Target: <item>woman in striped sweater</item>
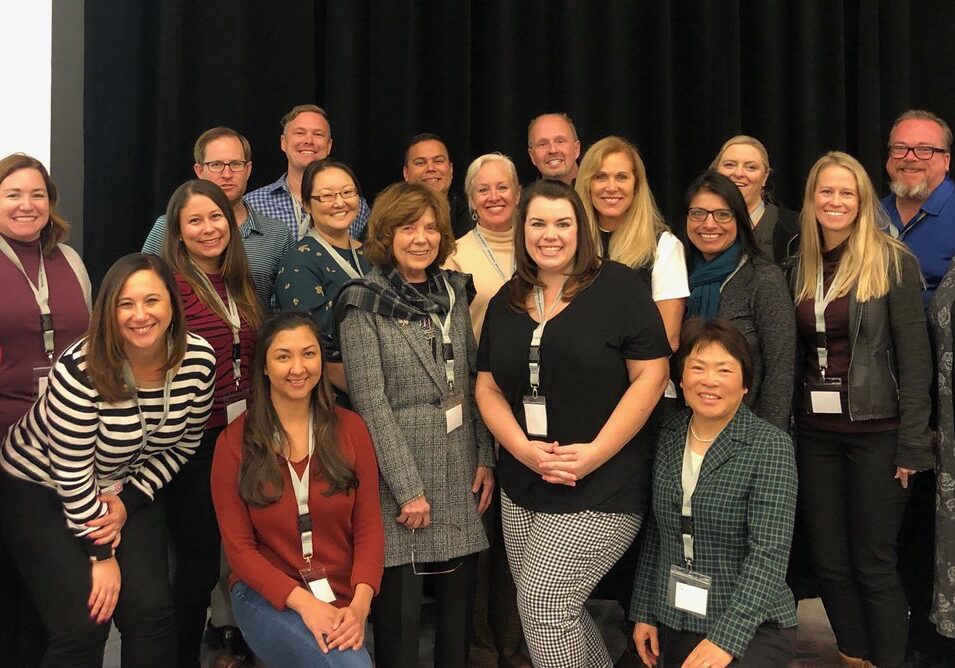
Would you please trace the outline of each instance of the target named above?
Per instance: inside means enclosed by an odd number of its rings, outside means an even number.
[[[216,378],[211,415],[196,454],[175,481],[163,493],[175,563],[172,582],[179,636],[179,667],[198,667],[201,643],[211,593],[220,577],[220,538],[211,496],[210,477],[215,442],[223,428],[246,410],[255,333],[261,320],[261,314],[234,213],[223,191],[211,181],[193,180],[182,184],[170,198],[166,215],[168,230],[165,237],[163,255],[175,274],[188,330],[205,338],[214,348],[216,359]]]
[[[0,452],[0,508],[4,538],[39,610],[50,637],[44,665],[101,666],[113,610],[122,638],[123,665],[166,667],[175,661],[175,623],[168,579],[167,544],[163,509],[152,501],[157,491],[171,481],[195,451],[210,411],[215,370],[214,352],[205,340],[187,333],[174,279],[166,264],[153,256],[134,254],[120,259],[105,275],[86,336],[64,350],[49,376],[49,385],[29,411],[9,430]]]

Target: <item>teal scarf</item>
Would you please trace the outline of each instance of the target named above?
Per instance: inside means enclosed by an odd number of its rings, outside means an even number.
[[[691,272],[689,276],[690,295],[687,306],[687,317],[700,316],[707,320],[715,317],[718,313],[720,289],[727,277],[738,267],[741,251],[739,240],[711,260],[707,261],[698,252],[694,252]]]

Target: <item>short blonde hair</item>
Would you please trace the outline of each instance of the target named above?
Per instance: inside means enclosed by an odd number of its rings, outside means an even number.
[[[507,170],[515,188],[519,199],[521,187],[518,177],[516,168],[512,160],[507,156],[499,152],[484,154],[474,159],[470,164],[465,175],[464,186],[464,191],[468,200],[469,207],[475,179],[477,174],[484,165],[491,162],[498,162],[504,165]]]
[[[441,238],[437,256],[431,266],[440,267],[454,251],[456,247],[450,221],[450,208],[446,197],[420,184],[411,184],[397,181],[380,192],[373,204],[367,228],[367,238],[364,245],[364,254],[370,263],[377,266],[394,263],[393,246],[395,229],[418,220],[428,209],[432,209]]]

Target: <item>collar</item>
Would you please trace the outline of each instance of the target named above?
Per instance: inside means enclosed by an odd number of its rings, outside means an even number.
[[[243,239],[248,238],[253,232],[257,234],[261,235],[262,233],[256,221],[257,212],[245,202],[243,202],[247,212],[247,217],[245,222],[239,227],[240,233]]]
[[[936,188],[922,205],[919,210],[928,215],[937,216],[948,201],[955,193],[955,183],[947,176]],[[898,197],[891,193],[883,201],[884,207],[889,215],[891,224],[898,230],[902,231],[906,229],[903,225],[896,204]]]
[[[265,188],[269,194],[274,194],[279,191],[282,191],[289,196],[291,196],[291,194],[287,184],[287,172],[281,175],[277,180],[265,187]]]

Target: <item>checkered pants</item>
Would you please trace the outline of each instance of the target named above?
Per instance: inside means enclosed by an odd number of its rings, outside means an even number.
[[[589,511],[564,514],[554,514],[529,511],[515,504],[501,491],[502,518],[507,555],[517,589],[518,608],[533,662],[537,668],[610,668],[612,661],[597,627],[583,604],[597,584],[630,545],[639,530],[642,519],[640,515]]]

